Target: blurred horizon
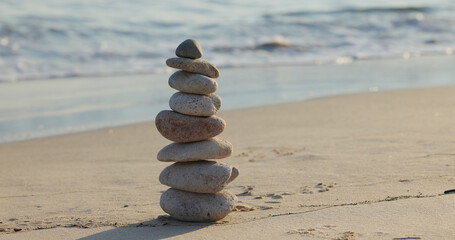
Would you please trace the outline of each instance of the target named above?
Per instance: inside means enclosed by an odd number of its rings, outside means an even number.
[[[151,2],[143,0],[125,1],[96,0],[92,1],[71,0],[63,1],[51,0],[41,1],[25,0],[21,1],[8,0],[0,2],[0,83],[32,79],[46,79],[68,77],[108,76],[144,73],[156,73],[169,71],[164,62],[166,58],[174,57],[174,48],[184,39],[193,38],[200,42],[204,51],[204,58],[221,67],[271,66],[282,65],[315,65],[331,63],[346,63],[362,59],[405,58],[424,55],[451,55],[455,46],[455,2],[442,0],[400,1],[382,0],[366,1],[289,1],[285,4],[274,1],[181,1]]]

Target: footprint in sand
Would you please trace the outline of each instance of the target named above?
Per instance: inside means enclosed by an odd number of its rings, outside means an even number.
[[[273,209],[276,207],[270,206],[259,206],[258,208],[261,210],[268,210]]]
[[[336,183],[334,183],[327,185],[321,182],[322,183],[318,183],[315,187],[315,188],[319,188],[318,192],[326,192],[335,187]]]
[[[286,193],[277,194],[279,193],[272,193],[260,196],[261,198],[261,199],[265,197],[267,198],[276,199],[283,199],[283,196],[288,195],[292,195],[294,194],[290,193],[284,192]],[[273,201],[273,203],[279,203],[279,201]]]
[[[306,235],[315,236],[313,235],[317,234],[316,229],[310,228],[308,229],[299,229],[293,230],[286,232],[289,234],[293,234]]]
[[[270,193],[272,194],[267,194],[266,197],[274,199],[282,199],[283,198],[282,195],[274,193]]]
[[[251,196],[253,195],[253,191],[255,187],[253,186],[243,186],[243,192],[239,194],[236,195],[239,196]]]
[[[301,187],[300,192],[303,194],[313,194],[313,191],[307,186],[303,186],[305,187]]]
[[[341,236],[340,236],[334,239],[341,240],[354,240],[356,235],[355,232],[349,231],[342,233]]]
[[[265,154],[263,153],[257,152],[256,148],[248,147],[246,151],[242,152],[234,157],[238,158],[242,158],[249,161],[250,162],[255,162],[258,160],[265,158]]]
[[[258,147],[248,147],[246,150],[235,156],[237,158],[243,158],[249,161],[250,162],[257,162],[257,161],[265,158],[267,154],[270,150],[280,157],[285,156],[290,156],[303,151],[307,149],[304,147],[299,148],[277,147],[270,148]]]
[[[348,231],[340,233],[334,232],[334,228],[335,226],[328,228],[325,227],[321,229],[314,228],[298,229],[293,230],[286,232],[289,234],[297,234],[305,236],[305,235],[310,237],[313,238],[330,239],[343,240],[354,240],[356,236],[356,233],[352,231]]]
[[[304,186],[300,188],[300,193],[305,194],[312,194],[315,192],[320,192],[320,193],[329,191],[336,186],[336,183],[332,183],[328,185],[322,182],[317,184],[312,188],[308,186]]]
[[[255,209],[254,207],[250,207],[243,205],[237,205],[233,210],[233,211],[237,211],[244,212],[254,211]]]
[[[294,148],[280,147],[276,147],[272,150],[279,156],[287,156],[294,155],[296,153],[301,152],[307,149],[305,147],[299,148]]]

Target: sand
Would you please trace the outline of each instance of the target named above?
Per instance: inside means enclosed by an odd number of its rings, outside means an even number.
[[[167,164],[156,161],[157,151],[170,142],[161,137],[152,123],[148,123],[0,145],[0,232],[0,239],[214,239],[284,239],[445,239],[455,236],[455,194],[444,194],[444,190],[455,189],[455,87],[437,88],[356,94],[285,104],[222,112],[220,116],[226,120],[227,128],[221,136],[234,144],[234,155],[224,161],[237,167],[241,175],[227,188],[239,196],[240,204],[237,210],[221,221],[213,224],[183,223],[167,218],[158,205],[159,196],[166,187],[159,184],[158,175]]]

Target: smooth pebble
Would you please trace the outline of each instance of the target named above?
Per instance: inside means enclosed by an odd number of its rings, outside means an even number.
[[[166,60],[166,64],[170,67],[180,69],[189,72],[201,74],[210,77],[214,78],[218,78],[219,76],[219,71],[215,65],[207,61],[199,59],[177,58],[171,58]]]
[[[197,59],[202,57],[202,51],[200,46],[198,42],[192,39],[188,39],[184,41],[177,47],[177,48],[175,52],[178,57],[189,58],[193,59]]]
[[[161,195],[160,202],[161,208],[173,218],[184,221],[203,222],[216,221],[221,219],[228,215],[234,208],[237,204],[237,197],[228,191],[223,191],[216,193],[193,193],[170,188]]]
[[[190,116],[167,110],[159,112],[155,119],[155,124],[159,132],[166,138],[175,142],[192,142],[210,139],[222,133],[226,125],[225,121],[217,116],[205,117]]]
[[[217,94],[202,95],[185,93],[181,92],[177,92],[171,96],[169,101],[169,105],[171,109],[182,114],[190,115],[195,116],[211,116],[216,114],[221,107],[221,99]]]
[[[232,144],[227,141],[217,138],[212,138],[212,139],[201,141],[189,143],[172,143],[168,145],[159,151],[157,157],[158,161],[169,162],[184,162],[201,160],[214,159],[220,159],[229,157],[232,154],[233,148]]]
[[[238,170],[234,167],[232,167],[223,163],[219,163],[214,161],[199,161],[195,162],[187,162],[175,163],[165,168],[161,173],[158,180],[164,185],[177,189],[191,192],[204,193],[215,193],[221,191],[225,186],[236,178],[239,174]]]
[[[170,87],[171,87],[182,92],[197,94],[204,94],[204,95],[212,93],[216,91],[218,87],[218,83],[214,80],[201,74],[191,73],[183,71],[177,71],[171,75],[168,82]]]

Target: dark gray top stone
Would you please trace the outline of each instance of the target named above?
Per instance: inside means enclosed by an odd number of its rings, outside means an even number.
[[[183,41],[177,48],[175,52],[178,57],[186,58],[197,59],[202,57],[202,51],[200,46],[198,42],[192,39],[188,39],[184,41]]]

